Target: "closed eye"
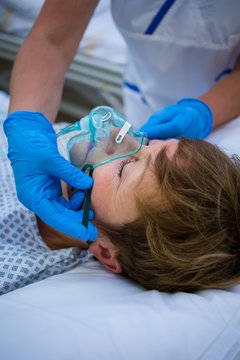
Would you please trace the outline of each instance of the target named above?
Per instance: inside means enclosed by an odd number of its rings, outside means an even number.
[[[122,161],[121,162],[118,168],[118,172],[117,172],[119,177],[121,178],[122,173],[125,166],[126,165],[134,161],[130,159],[125,159]]]

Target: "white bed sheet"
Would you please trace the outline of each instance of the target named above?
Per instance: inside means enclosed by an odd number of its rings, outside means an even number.
[[[64,360],[106,359],[157,360],[195,360],[199,359],[210,360],[240,360],[240,285],[227,290],[212,290],[189,294],[185,293],[167,294],[156,291],[148,291],[133,282],[105,270],[98,262],[91,261],[68,272],[30,285],[0,297],[0,347],[2,360],[28,359],[43,360],[53,359]],[[240,152],[240,117],[210,135],[210,140],[218,143],[229,153]]]
[[[227,360],[240,359],[240,285],[228,291],[213,290],[201,292],[197,294],[178,293],[174,295],[160,293],[156,291],[148,291],[125,279],[104,270],[101,265],[95,262],[91,262],[68,273],[53,277],[0,297],[0,333],[1,359],[8,360],[19,359],[52,360],[119,359],[143,360],[147,359],[182,360],[206,359],[211,360]]]
[[[213,131],[207,139],[209,141],[216,144],[224,151],[230,156],[234,153],[238,154],[240,157],[240,115],[239,117],[223,125],[217,129]]]

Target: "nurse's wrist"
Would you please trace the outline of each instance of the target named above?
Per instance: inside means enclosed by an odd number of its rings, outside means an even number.
[[[39,112],[36,112],[21,110],[19,111],[15,111],[9,114],[5,121],[4,120],[4,125],[3,125],[6,136],[8,136],[8,129],[12,126],[21,128],[21,132],[25,129],[29,130],[34,129],[44,130],[52,132],[54,131],[51,123],[45,116],[45,115]]]

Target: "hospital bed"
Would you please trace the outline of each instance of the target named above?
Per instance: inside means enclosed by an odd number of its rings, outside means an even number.
[[[124,41],[114,25],[110,12],[110,0],[101,0],[85,33],[78,51],[70,68],[66,75],[65,90],[61,107],[62,111],[76,118],[86,114],[89,109],[101,103],[107,104],[121,110],[122,108],[122,93],[121,89],[123,68],[126,61],[126,49]],[[29,31],[36,17],[39,12],[44,0],[24,0],[20,2],[16,0],[2,0],[0,3],[0,59],[13,62],[20,46],[23,40]],[[9,71],[0,73],[0,88],[7,91],[9,80]]]
[[[105,270],[99,262],[90,259],[88,262],[60,275],[53,276],[4,295],[0,297],[0,348],[1,360],[43,360],[80,360],[160,360],[240,360],[240,285],[224,290],[208,290],[190,294],[182,292],[170,294],[146,290],[132,281]],[[230,154],[240,151],[239,137],[240,131],[240,117],[214,132],[209,139]]]

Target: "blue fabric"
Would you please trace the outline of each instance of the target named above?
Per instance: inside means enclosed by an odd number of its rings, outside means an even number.
[[[134,84],[127,82],[129,81],[124,81],[124,86],[125,86],[134,91],[134,92],[141,93],[140,89],[139,88],[139,87]]]
[[[145,32],[146,35],[152,35],[155,31],[167,13],[175,2],[177,0],[166,0],[155,16],[152,21],[148,27]]]
[[[60,155],[57,148],[56,134],[51,124],[43,114],[24,111],[21,111],[10,114],[4,123],[4,131],[8,138],[8,154],[14,173],[18,198],[26,207],[36,213],[44,222],[60,231],[76,238],[80,238],[85,241],[90,240],[95,240],[97,236],[97,229],[90,222],[87,228],[81,225],[83,211],[80,210],[84,196],[83,192],[78,192],[74,199],[68,202],[62,197],[60,182],[59,178],[78,189],[84,190],[92,187],[92,179],[88,176],[73,166]],[[93,218],[92,212],[89,219]]]
[[[153,139],[163,139],[187,137],[193,139],[202,139],[209,135],[212,128],[212,124],[213,120],[212,113],[208,105],[201,101],[196,99],[183,99],[176,104],[165,107],[161,110],[153,114],[150,118],[141,128],[141,130],[147,133],[148,138]]]
[[[127,81],[124,81],[123,85],[128,88],[134,92],[138,93],[140,96],[141,101],[146,105],[149,106],[148,102],[146,98],[143,94],[139,87],[136,85]]]
[[[231,68],[227,68],[223,70],[215,77],[215,80],[216,82],[220,80],[220,79],[226,75],[230,74],[232,71],[232,69]]]

